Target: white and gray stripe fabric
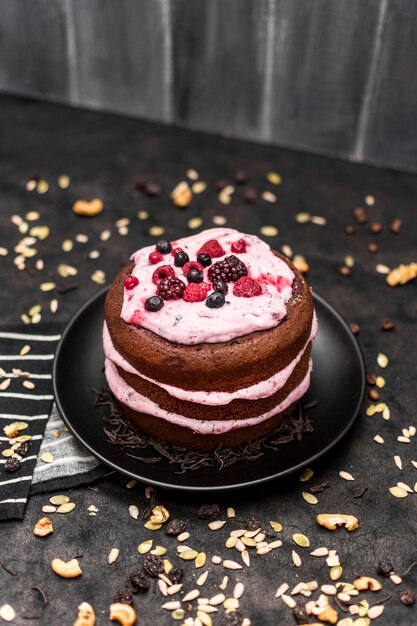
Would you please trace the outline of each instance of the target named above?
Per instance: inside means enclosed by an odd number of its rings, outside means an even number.
[[[26,422],[29,427],[20,433],[32,435],[28,455],[22,459],[20,468],[15,472],[6,472],[4,468],[7,458],[0,455],[0,519],[22,518],[31,486],[34,470],[53,399],[52,388],[52,366],[56,345],[60,338],[59,334],[44,333],[0,332],[0,354],[1,382],[10,379],[10,385],[0,392],[0,451],[10,447],[3,429],[6,425],[18,421]],[[35,385],[33,389],[28,389],[22,384],[26,379]],[[19,354],[25,345],[30,345],[30,351],[26,354]],[[23,378],[16,370],[21,370],[28,373]]]
[[[51,452],[54,457],[54,462],[50,464],[46,464],[39,460],[36,465],[33,477],[33,491],[40,491],[39,483],[43,483],[60,479],[68,479],[72,477],[90,473],[99,468],[103,469],[103,465],[70,434],[66,429],[54,402],[51,412],[50,417],[47,423],[40,451],[40,456],[45,452]],[[53,433],[60,433],[58,437]]]

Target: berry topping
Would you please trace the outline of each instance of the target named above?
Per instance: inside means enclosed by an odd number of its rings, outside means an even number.
[[[173,565],[168,574],[169,579],[173,584],[177,584],[180,583],[183,577],[183,570],[179,567],[175,565]]]
[[[208,254],[211,258],[215,258],[223,256],[225,252],[222,247],[216,239],[210,239],[202,245],[197,254],[204,253]]]
[[[114,603],[131,604],[132,604],[133,600],[133,596],[131,591],[129,589],[125,588],[114,595],[113,600]]]
[[[237,253],[245,253],[246,251],[247,244],[244,239],[240,239],[231,244],[231,251]]]
[[[166,265],[165,265],[158,267],[153,273],[152,278],[152,282],[158,285],[160,281],[166,278],[170,277],[175,276],[175,272],[172,266]]]
[[[157,242],[156,246],[156,250],[160,252],[162,254],[166,254],[172,251],[172,246],[170,242],[166,240],[162,239]]]
[[[217,504],[210,505],[202,505],[198,510],[197,514],[200,519],[211,521],[218,519],[220,515],[220,506]]]
[[[144,558],[143,568],[146,574],[153,578],[157,578],[159,574],[161,574],[164,570],[164,564],[162,559],[160,556],[149,554]]]
[[[208,271],[208,277],[213,283],[216,279],[220,279],[226,282],[235,282],[241,277],[247,275],[247,269],[243,262],[233,255],[231,255],[226,257],[223,261],[219,261],[213,264]]]
[[[160,310],[163,306],[164,304],[163,299],[158,296],[152,296],[145,301],[145,309],[151,312],[156,312]]]
[[[139,284],[139,282],[138,278],[132,275],[128,276],[127,276],[124,281],[124,287],[129,290],[133,289],[135,287]]]
[[[207,267],[211,265],[212,264],[212,260],[209,254],[207,254],[203,252],[203,253],[198,254],[197,258],[197,262],[201,264],[203,267]]]
[[[163,260],[163,256],[162,255],[159,251],[155,250],[150,253],[148,258],[150,263],[152,264],[156,264]]]
[[[183,252],[183,249],[179,247],[177,247],[172,249],[171,255],[175,257],[177,253],[182,252]]]
[[[175,255],[174,261],[174,265],[178,267],[183,267],[189,260],[189,255],[181,250]]]
[[[203,282],[198,284],[192,282],[187,285],[183,295],[183,299],[187,302],[197,302],[206,300],[207,295],[211,288],[209,284]]]
[[[186,285],[178,278],[174,276],[170,276],[163,279],[158,283],[157,294],[165,300],[174,300],[182,298]]]
[[[254,280],[247,276],[243,276],[236,282],[233,288],[233,293],[235,296],[248,298],[261,295],[262,293],[262,287]]]
[[[223,294],[217,291],[213,293],[207,298],[205,303],[207,307],[212,308],[219,308],[225,304],[225,298]]]
[[[228,286],[224,281],[220,279],[217,279],[213,281],[212,286],[214,290],[214,291],[219,292],[225,296],[228,292]]]
[[[140,326],[142,321],[142,315],[141,311],[137,310],[136,309],[130,321],[130,323],[136,326]]]
[[[187,275],[190,270],[194,268],[195,269],[200,270],[198,271],[203,272],[204,270],[203,266],[201,264],[194,261],[188,261],[183,267],[183,272],[185,276]]]
[[[20,467],[21,463],[19,459],[14,457],[8,458],[4,465],[4,470],[8,472],[12,472],[17,471]]]
[[[178,519],[172,519],[165,527],[165,534],[172,536],[177,536],[186,530],[187,522],[184,520]]]
[[[189,283],[200,283],[203,281],[204,277],[203,272],[196,268],[191,268],[188,272],[186,277]]]

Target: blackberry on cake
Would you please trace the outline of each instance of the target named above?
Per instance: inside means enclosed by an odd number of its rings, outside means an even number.
[[[164,441],[193,449],[211,450],[219,446],[234,447],[266,434],[278,426],[286,415],[290,414],[309,387],[311,371],[311,346],[318,328],[311,291],[304,278],[288,258],[274,251],[256,236],[224,228],[216,228],[173,241],[164,240],[138,250],[115,279],[106,297],[103,335],[106,377],[110,388],[126,416],[141,430]]]

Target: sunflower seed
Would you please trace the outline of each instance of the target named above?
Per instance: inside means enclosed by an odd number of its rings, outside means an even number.
[[[217,565],[218,564],[222,563],[222,561],[221,557],[217,555],[213,555],[212,560],[211,558],[212,563]]]
[[[242,560],[247,567],[251,566],[250,565],[250,559],[249,554],[247,550],[244,550],[241,554],[241,556]]]
[[[174,595],[180,591],[183,586],[184,585],[180,584],[171,585],[171,584],[168,578],[166,582],[165,580],[164,582],[167,584],[167,593],[169,596]],[[167,582],[168,581],[169,582],[169,586]]]
[[[209,523],[208,526],[210,530],[215,531],[220,529],[228,522],[220,520],[216,520],[214,521]]]
[[[321,586],[320,589],[324,594],[329,595],[336,595],[337,591],[336,587],[333,585],[325,584]]]
[[[103,230],[100,234],[100,240],[104,242],[108,241],[110,239],[111,235],[111,231],[107,229],[105,230]]]
[[[285,594],[288,589],[289,589],[289,585],[286,583],[282,583],[278,589],[277,590],[275,596],[276,598],[280,597],[284,594]]]
[[[244,592],[245,587],[244,587],[243,583],[239,582],[235,585],[233,592],[233,597],[237,599],[240,599],[242,596]]]
[[[238,563],[231,560],[224,560],[223,563],[223,567],[227,569],[235,570],[242,569],[242,565],[241,565]]]
[[[267,202],[271,203],[275,203],[277,200],[277,195],[269,191],[264,191],[262,194],[262,199]]]
[[[208,571],[207,569],[204,573],[199,576],[196,582],[197,585],[200,586],[204,585],[205,581],[206,582],[208,575]]]
[[[58,185],[62,190],[67,189],[70,185],[70,181],[71,183],[70,177],[66,175],[60,175],[57,180]]]
[[[390,579],[394,584],[398,585],[402,583],[402,578],[398,575],[394,573],[393,573],[391,574],[390,575]]]
[[[0,384],[0,391],[4,391],[8,388],[11,383],[11,379],[6,379],[1,383]]]
[[[319,216],[312,216],[310,221],[315,224],[318,225],[323,226],[327,224],[327,220],[325,217]]]
[[[198,181],[193,184],[191,188],[193,193],[197,194],[201,193],[205,191],[207,187],[207,185],[206,183],[202,181]]]
[[[234,518],[236,514],[235,511],[236,510],[232,507],[228,507],[227,510],[227,517],[230,518]]]
[[[237,529],[239,530],[235,530],[231,531],[230,535],[237,538],[242,537],[245,533],[246,531],[243,529]]]
[[[194,169],[191,168],[186,171],[186,173],[187,177],[191,180],[194,181],[198,180],[199,176],[198,172]]]
[[[163,596],[167,596],[168,594],[168,587],[165,581],[161,579],[159,579],[158,582],[158,587]]]
[[[296,567],[300,567],[302,563],[301,559],[297,552],[293,550],[292,551],[292,560],[294,564]]]
[[[310,553],[311,556],[319,557],[323,557],[328,555],[328,549],[325,547],[320,547],[311,552]]]
[[[105,284],[106,280],[106,278],[105,273],[101,270],[97,270],[90,276],[91,280],[97,284]]]
[[[254,538],[254,539],[257,544],[263,542],[266,536],[265,533],[261,532],[262,533],[258,533]]]
[[[282,600],[289,608],[293,608],[297,605],[296,604],[295,600],[291,597],[285,594],[284,593],[281,597]]]
[[[197,613],[197,617],[202,625],[203,626],[212,626],[212,621],[210,616],[206,613],[198,609]],[[194,626],[196,625],[196,621],[194,621]]]
[[[409,493],[413,493],[413,490],[406,484],[402,482],[398,482],[396,486],[402,489],[403,489]]]
[[[137,520],[139,515],[139,510],[137,506],[135,505],[130,505],[128,509],[129,516],[134,519]]]
[[[398,442],[403,443],[409,443],[411,442],[410,438],[402,436],[398,436],[397,439]]]
[[[384,439],[378,434],[374,437],[374,441],[379,444],[383,444],[384,443]]]
[[[339,474],[339,476],[343,479],[347,481],[353,481],[356,479],[348,472],[344,471],[340,471]]]
[[[212,217],[212,221],[215,225],[220,226],[221,226],[225,225],[227,221],[226,217],[220,215],[216,215]]]
[[[203,219],[200,217],[193,217],[195,218],[191,218],[188,222],[187,225],[189,229],[195,229],[199,228],[202,224],[203,223]]]
[[[186,541],[190,536],[190,533],[186,531],[177,536],[177,541],[180,542]]]
[[[225,600],[226,599],[224,594],[221,593],[216,595],[211,598],[210,597],[209,603],[210,605],[215,606],[222,604]]]
[[[269,548],[273,549],[278,548],[282,546],[282,541],[280,540],[276,540],[274,541],[269,543],[268,546]]]
[[[257,554],[259,555],[263,555],[268,554],[271,550],[271,548],[267,545],[268,546],[263,546],[258,548],[257,550]]]
[[[369,609],[367,613],[367,616],[371,619],[375,619],[381,616],[384,611],[384,605],[375,605]]]
[[[400,456],[399,455],[395,455],[394,458],[394,462],[398,469],[402,470],[403,469],[402,460]]]
[[[378,264],[377,263],[376,268],[377,273],[385,275],[390,273],[390,271],[391,271],[389,267],[383,264]]]
[[[381,353],[380,352],[377,356],[377,363],[381,368],[385,368],[388,366],[389,362],[388,358],[385,354]]]
[[[44,505],[42,508],[42,512],[47,513],[55,513],[57,509],[55,506],[49,505]]]
[[[120,550],[117,548],[112,548],[108,556],[108,563],[110,564],[114,563],[117,559],[120,553]]]
[[[183,602],[190,602],[199,597],[200,596],[200,592],[198,589],[194,589],[183,596],[182,599]]]
[[[174,611],[177,609],[181,608],[181,605],[179,601],[170,601],[172,602],[168,602],[162,605],[162,608],[169,611]]]

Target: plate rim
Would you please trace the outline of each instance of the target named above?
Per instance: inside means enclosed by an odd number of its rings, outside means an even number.
[[[175,491],[200,492],[226,491],[249,488],[283,478],[300,470],[324,456],[342,440],[358,418],[364,400],[366,388],[366,367],[362,348],[351,331],[347,322],[339,311],[324,298],[312,290],[313,299],[317,301],[333,315],[348,334],[355,352],[361,375],[360,384],[360,390],[355,410],[339,434],[322,449],[307,459],[278,472],[262,477],[236,484],[225,484],[213,486],[207,486],[181,485],[174,482],[168,483],[143,476],[121,467],[98,452],[79,434],[66,415],[60,400],[57,379],[60,355],[63,349],[68,336],[71,332],[74,325],[77,321],[94,303],[105,295],[111,286],[106,285],[87,300],[71,317],[62,334],[56,349],[53,363],[52,380],[54,397],[60,416],[76,440],[103,464],[126,476],[154,486]]]

